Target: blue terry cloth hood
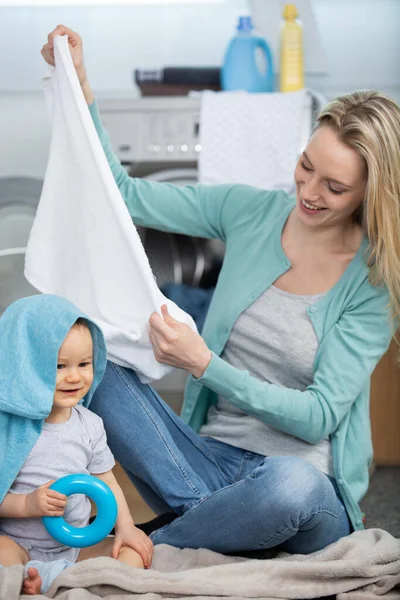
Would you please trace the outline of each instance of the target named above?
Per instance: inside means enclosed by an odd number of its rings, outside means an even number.
[[[94,381],[88,393],[83,400],[83,405],[88,406],[95,390],[103,376],[107,362],[105,342],[101,330],[71,302],[59,296],[44,294],[25,298],[17,301],[7,308],[0,320],[0,504],[40,435],[44,419],[48,416],[52,408],[56,379],[58,352],[69,330],[79,317],[87,320],[93,340],[93,355]]]

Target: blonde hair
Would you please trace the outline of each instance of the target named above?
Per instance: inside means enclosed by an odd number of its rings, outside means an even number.
[[[370,280],[373,285],[385,285],[388,289],[393,317],[397,320],[400,316],[400,108],[395,102],[380,92],[369,90],[357,92],[339,97],[322,109],[317,119],[317,127],[324,125],[331,127],[342,142],[357,152],[364,160],[367,173],[366,195],[361,210],[354,215],[363,224],[369,240],[369,248],[367,263],[370,268]]]

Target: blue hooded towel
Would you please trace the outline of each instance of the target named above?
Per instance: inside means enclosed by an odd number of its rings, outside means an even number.
[[[69,330],[79,317],[86,319],[92,336],[93,344],[93,357],[94,381],[88,393],[83,400],[83,405],[88,406],[95,390],[102,379],[106,366],[106,348],[102,332],[92,321],[68,300],[54,295],[44,294],[21,299],[9,306],[0,319],[0,497],[1,503],[40,435],[44,419],[49,415],[52,407],[56,380],[58,352]]]

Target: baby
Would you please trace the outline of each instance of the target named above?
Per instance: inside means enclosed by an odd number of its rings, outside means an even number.
[[[25,564],[32,560],[53,561],[60,559],[73,562],[100,556],[109,556],[134,567],[150,567],[153,549],[151,540],[135,526],[123,493],[112,472],[115,462],[107,443],[102,420],[86,408],[103,375],[106,364],[106,352],[104,340],[100,329],[67,300],[54,295],[37,295],[17,301],[8,308],[0,319],[0,451],[2,478],[0,489],[0,565],[5,566]],[[115,537],[108,537],[94,546],[81,549],[66,547],[52,538],[43,525],[42,516],[64,516],[74,527],[87,526],[92,508],[89,499],[82,494],[69,497],[48,488],[52,482],[65,475],[75,473],[90,473],[102,480],[112,489],[118,504],[118,515],[115,527]],[[37,568],[29,568],[22,586],[22,593],[33,595],[40,592],[42,581]]]

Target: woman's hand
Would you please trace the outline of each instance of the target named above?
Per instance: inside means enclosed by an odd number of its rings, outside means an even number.
[[[74,66],[88,105],[93,102],[93,95],[90,88],[87,77],[86,69],[84,64],[82,43],[81,36],[67,27],[59,24],[48,36],[48,41],[42,48],[41,53],[45,61],[49,64],[55,67],[54,56],[54,38],[59,35],[61,36],[66,35],[68,36],[68,42]]]
[[[201,377],[204,373],[211,359],[212,354],[205,343],[202,337],[188,326],[174,319],[168,312],[167,305],[161,306],[162,317],[154,311],[149,319],[150,329],[150,339],[152,343],[155,356],[158,362],[167,364],[187,371],[197,378]]]
[[[141,556],[145,568],[150,568],[153,554],[153,544],[149,537],[141,530],[139,529],[133,523],[116,528],[115,537],[111,555],[117,560],[122,546],[128,546],[137,552]]]
[[[67,503],[67,496],[56,491],[48,488],[56,480],[52,480],[43,485],[26,495],[25,504],[25,511],[26,517],[59,516],[63,516]]]

